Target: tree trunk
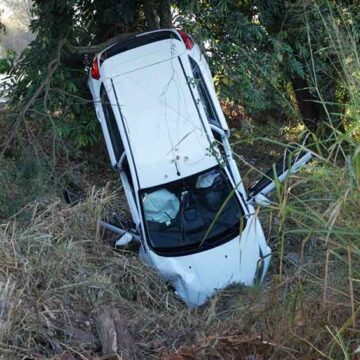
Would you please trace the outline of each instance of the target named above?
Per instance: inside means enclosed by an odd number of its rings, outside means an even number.
[[[308,129],[313,132],[316,132],[318,128],[321,123],[322,107],[317,101],[318,101],[311,92],[309,88],[308,84],[306,80],[299,77],[291,78],[291,81],[295,94],[299,109],[302,116],[302,120]]]
[[[156,12],[155,1],[153,0],[144,0],[144,10],[145,18],[148,30],[152,30],[160,28],[159,27],[159,25]]]
[[[163,28],[172,28],[172,22],[171,5],[170,0],[160,0],[159,2],[159,6],[158,11],[160,19],[160,27]]]

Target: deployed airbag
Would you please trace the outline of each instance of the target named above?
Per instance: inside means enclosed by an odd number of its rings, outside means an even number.
[[[180,206],[180,202],[176,195],[172,193],[166,189],[161,189],[145,195],[143,202],[145,217],[147,221],[151,221],[161,223],[167,223],[174,219],[178,213]]]

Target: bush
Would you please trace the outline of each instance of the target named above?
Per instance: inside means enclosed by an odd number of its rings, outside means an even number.
[[[39,201],[48,197],[53,191],[51,181],[51,172],[49,167],[45,160],[37,158],[34,154],[34,149],[30,147],[23,150],[20,155],[10,159],[0,154],[0,207],[0,219],[7,219],[12,216],[21,212],[21,216],[25,218],[29,215],[26,210],[26,206],[33,201]]]

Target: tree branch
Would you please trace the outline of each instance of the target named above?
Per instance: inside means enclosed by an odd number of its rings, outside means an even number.
[[[84,46],[76,46],[71,44],[69,40],[65,40],[64,46],[69,53],[76,55],[80,55],[88,53],[97,53],[101,51],[107,47],[118,41],[123,40],[129,37],[137,34],[137,32],[132,32],[134,33],[123,33],[115,36],[101,43],[96,45]]]

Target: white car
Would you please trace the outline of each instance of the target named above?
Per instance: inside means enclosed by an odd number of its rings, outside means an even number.
[[[174,286],[176,292],[188,306],[193,307],[203,304],[215,292],[233,283],[252,285],[257,281],[261,282],[269,267],[271,251],[267,244],[262,228],[253,206],[257,202],[264,202],[266,194],[275,184],[267,178],[262,179],[253,190],[250,199],[246,193],[228,141],[229,129],[217,98],[209,67],[199,47],[187,33],[173,29],[143,33],[113,44],[98,54],[94,59],[89,78],[89,85],[112,165],[119,174],[123,185],[135,228],[131,232],[108,222],[101,223],[107,228],[121,234],[116,245],[123,245],[132,240],[140,241],[140,256]],[[278,177],[284,177],[308,159],[303,157],[290,169],[284,169]]]

